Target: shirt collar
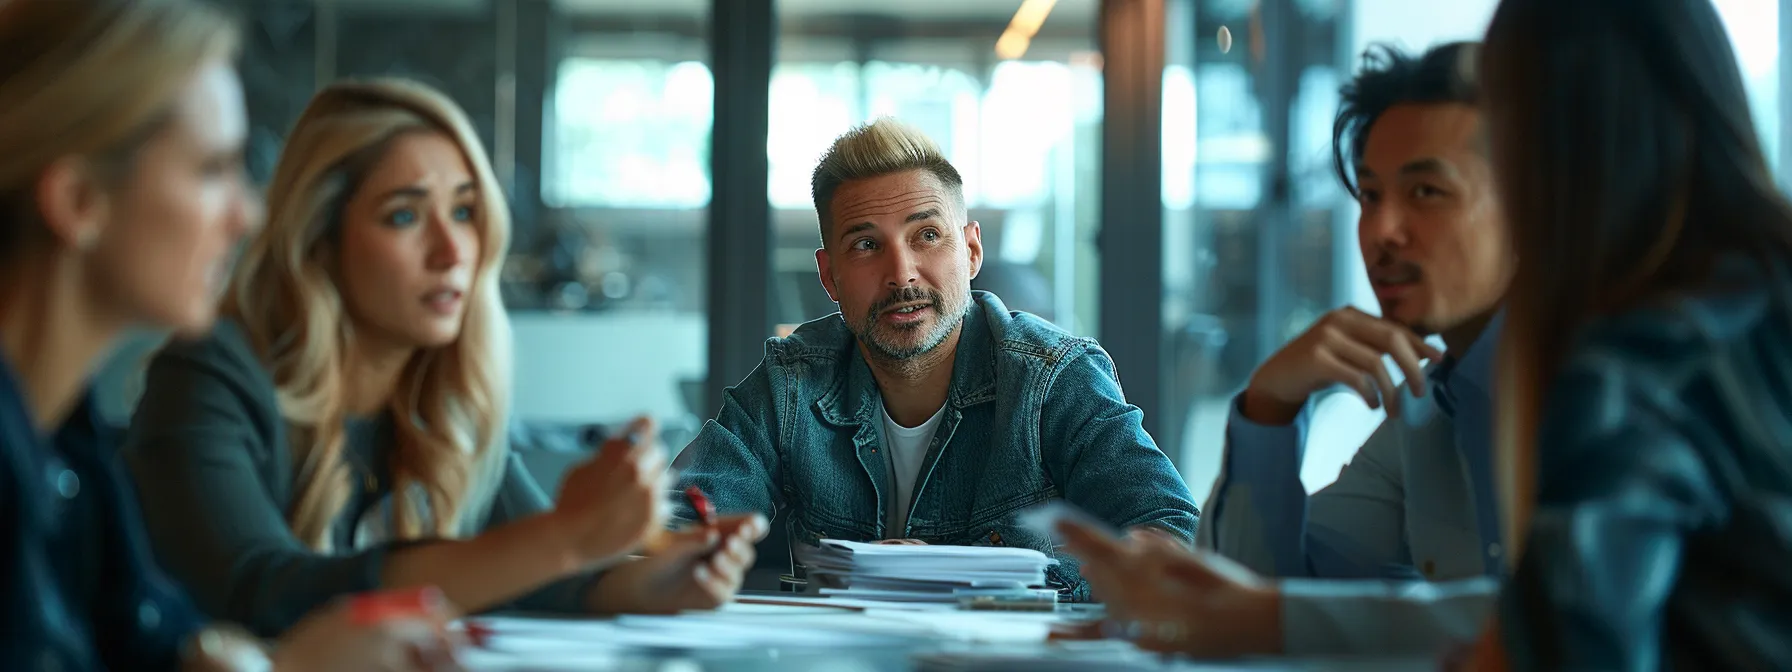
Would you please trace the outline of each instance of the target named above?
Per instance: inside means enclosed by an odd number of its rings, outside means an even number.
[[[1479,336],[1457,358],[1456,353],[1447,353],[1443,361],[1427,373],[1439,407],[1448,415],[1455,416],[1455,404],[1463,389],[1472,389],[1486,394],[1490,391],[1494,359],[1498,348],[1499,334],[1502,330],[1505,313],[1502,307],[1488,323]]]
[[[16,423],[14,429],[21,430],[41,442],[50,443],[64,450],[75,449],[88,449],[112,445],[116,439],[115,432],[103,420],[96,397],[90,388],[81,392],[74,406],[58,425],[50,429],[47,434],[39,431],[23,385],[10,361],[0,356],[0,403],[6,404],[4,423]]]

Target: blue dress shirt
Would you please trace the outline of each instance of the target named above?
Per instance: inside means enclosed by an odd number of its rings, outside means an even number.
[[[1471,636],[1488,610],[1505,562],[1492,469],[1493,369],[1503,312],[1458,356],[1451,356],[1427,370],[1431,394],[1414,399],[1402,384],[1403,415],[1384,421],[1333,483],[1309,496],[1299,476],[1311,423],[1311,401],[1290,426],[1262,426],[1243,417],[1234,401],[1221,479],[1214,487],[1198,542],[1261,573],[1295,580],[1284,582],[1285,646],[1293,653],[1390,653],[1433,649],[1450,638]],[[1380,579],[1355,585],[1302,579]],[[1419,580],[1469,582],[1455,587],[1413,583]]]

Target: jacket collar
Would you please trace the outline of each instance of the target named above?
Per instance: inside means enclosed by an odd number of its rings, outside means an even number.
[[[953,360],[952,378],[946,405],[959,409],[990,401],[995,398],[997,334],[1010,316],[998,297],[986,292],[974,291],[971,297]],[[832,388],[815,403],[823,419],[837,426],[864,425],[877,417],[881,403],[881,395],[875,377],[860,351],[856,338],[849,338],[841,356],[844,360]]]

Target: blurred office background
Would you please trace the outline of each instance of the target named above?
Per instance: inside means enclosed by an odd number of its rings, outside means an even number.
[[[1127,391],[1198,497],[1205,497],[1217,471],[1228,400],[1262,359],[1329,309],[1349,303],[1374,311],[1354,239],[1356,208],[1331,175],[1329,141],[1338,85],[1368,43],[1389,40],[1417,50],[1441,41],[1477,38],[1496,0],[227,0],[249,23],[244,70],[254,128],[251,169],[259,180],[270,174],[284,134],[318,84],[342,77],[394,75],[423,79],[448,91],[472,116],[506,186],[517,224],[504,282],[517,337],[516,405],[519,439],[550,488],[568,456],[542,448],[569,445],[567,429],[650,413],[666,423],[668,443],[680,447],[718,405],[722,389],[750,371],[777,328],[833,312],[816,279],[817,224],[808,193],[809,170],[835,134],[879,115],[895,115],[933,134],[964,174],[972,217],[982,222],[990,262],[977,284],[1110,348]],[[1787,22],[1782,0],[1717,0],[1733,35],[1769,150],[1781,162]],[[1322,401],[1304,475],[1309,488],[1325,485],[1381,418],[1353,396],[1335,393]],[[127,414],[128,386],[113,407]]]

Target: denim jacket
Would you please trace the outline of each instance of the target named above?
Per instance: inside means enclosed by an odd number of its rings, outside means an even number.
[[[693,485],[705,490],[721,513],[783,514],[793,543],[815,545],[822,537],[858,541],[905,537],[933,544],[1027,547],[1043,551],[1060,562],[1047,571],[1048,584],[1068,600],[1088,598],[1074,558],[1057,551],[1048,537],[1018,526],[1015,513],[1060,498],[1119,528],[1150,525],[1191,543],[1199,514],[1187,486],[1141,425],[1142,412],[1125,401],[1112,361],[1093,340],[1074,337],[1035,316],[1009,311],[994,294],[974,291],[957,348],[945,411],[916,479],[907,530],[885,530],[885,510],[893,483],[882,449],[879,387],[839,313],[804,325],[789,337],[768,341],[764,360],[746,379],[726,392],[724,406],[677,459],[682,488]],[[680,519],[693,517],[678,498]]]

